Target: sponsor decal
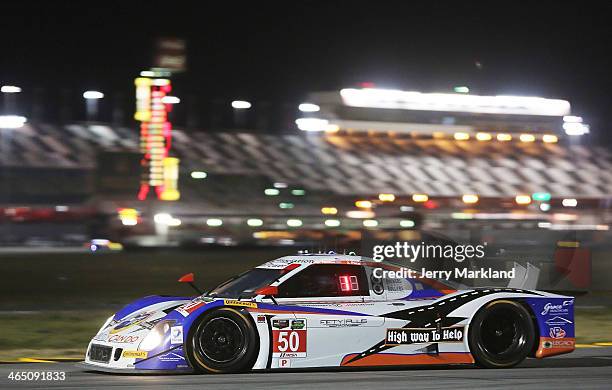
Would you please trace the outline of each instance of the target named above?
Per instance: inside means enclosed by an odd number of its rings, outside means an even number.
[[[279,361],[279,368],[287,368],[291,367],[291,359],[285,358],[280,358]]]
[[[266,318],[265,315],[258,315],[257,318],[257,322],[260,323],[264,323],[266,322]]]
[[[193,312],[206,304],[206,303],[199,300],[195,300],[195,301],[190,302],[179,307],[175,310],[178,312],[183,316],[186,317],[190,315]]]
[[[566,338],[562,338],[560,339],[547,339],[543,342],[542,347],[546,349],[557,348],[574,348],[575,346],[575,341],[574,339]]]
[[[364,318],[355,319],[351,318],[343,318],[339,319],[320,319],[320,325],[327,327],[352,327],[365,325],[368,323],[368,319]]]
[[[107,341],[109,342],[120,343],[134,343],[139,340],[139,336],[119,335],[115,334],[109,336]]]
[[[289,321],[291,321],[288,319],[276,319],[272,321],[272,327],[275,328],[281,329],[288,328],[290,323]]]
[[[183,326],[172,326],[170,330],[170,344],[182,344],[183,342]]]
[[[560,327],[556,326],[551,328],[550,329],[549,334],[551,338],[556,339],[560,339],[565,337],[567,335],[566,334],[565,330]]]
[[[122,354],[122,357],[127,358],[138,358],[143,359],[147,358],[148,354],[148,352],[146,351],[136,351],[124,350]]]
[[[176,353],[172,352],[169,352],[165,354],[158,357],[159,361],[170,362],[175,362],[184,361],[185,359],[184,357]]]
[[[544,306],[541,315],[546,315],[550,314],[554,315],[561,314],[569,314],[569,307],[573,305],[574,299],[570,300],[566,300],[559,304],[554,304],[548,301]]]
[[[238,306],[252,308],[257,308],[257,303],[253,302],[244,301],[228,299],[224,299],[224,305],[233,306]]]
[[[118,333],[126,329],[139,324],[153,314],[153,312],[144,312],[133,317],[122,321],[116,324],[113,329],[110,330],[110,334]]]
[[[291,320],[291,329],[297,330],[302,329],[304,329],[306,325],[305,320],[301,319]]]
[[[560,326],[572,324],[573,322],[569,320],[559,316],[556,316],[552,318],[545,321],[546,324],[550,326]]]
[[[409,328],[387,329],[385,341],[385,345],[403,345],[427,343],[452,342],[462,342],[465,334],[464,327],[451,327],[442,329],[428,328]]]
[[[276,327],[280,329],[273,329],[273,357],[285,358],[298,358],[307,356],[307,323],[306,319],[296,319],[291,321],[291,329],[287,329],[290,325],[289,320],[273,320],[278,321],[277,325],[284,325]],[[294,328],[295,325],[299,328]]]

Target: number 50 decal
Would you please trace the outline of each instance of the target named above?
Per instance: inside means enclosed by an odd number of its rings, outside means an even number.
[[[307,333],[306,329],[292,329],[273,329],[272,335],[273,337],[273,356],[276,357],[288,358],[295,357],[306,357],[307,349]]]

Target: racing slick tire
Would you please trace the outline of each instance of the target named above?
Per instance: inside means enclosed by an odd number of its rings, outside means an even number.
[[[478,311],[470,324],[468,338],[469,347],[477,365],[487,368],[508,368],[516,365],[523,361],[532,351],[536,336],[533,322],[529,311],[519,303],[507,300],[497,300],[489,303]]]
[[[230,373],[243,372],[251,369],[256,361],[259,350],[259,342],[258,333],[248,313],[244,311],[228,307],[221,308],[204,314],[192,328],[185,344],[185,351],[189,362],[196,372],[215,373]]]

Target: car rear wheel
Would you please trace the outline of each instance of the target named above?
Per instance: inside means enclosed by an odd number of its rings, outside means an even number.
[[[535,331],[533,322],[527,309],[517,302],[502,300],[490,302],[477,313],[470,324],[468,340],[471,352],[476,362],[480,366],[488,368],[508,368],[516,365],[523,361],[532,350],[535,340]]]
[[[207,313],[195,324],[186,344],[186,354],[193,368],[198,372],[217,373],[244,372],[252,368],[258,355],[259,343],[257,332],[253,323],[246,312],[227,307]]]

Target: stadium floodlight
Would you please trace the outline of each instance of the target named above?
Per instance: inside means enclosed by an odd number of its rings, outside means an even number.
[[[26,118],[22,116],[12,115],[0,115],[0,128],[5,129],[17,129],[23,127],[27,120]]]
[[[414,91],[408,91],[367,88],[359,89],[349,88],[340,90],[341,97],[345,105],[356,107],[397,109],[427,111],[442,111],[499,114],[533,115],[554,116],[562,116],[570,114],[570,104],[567,100],[553,99],[547,99],[539,97],[509,96],[498,95],[494,96],[485,96],[451,93],[425,93]]]
[[[1,87],[0,88],[0,92],[5,93],[19,93],[21,92],[21,88],[16,86],[9,85],[5,85]]]
[[[298,128],[303,131],[325,131],[331,128],[328,120],[324,119],[316,118],[300,118],[295,121]]]
[[[83,94],[83,98],[90,100],[89,99],[95,100],[104,98],[104,94],[102,92],[90,90],[89,91],[85,91]]]
[[[181,99],[175,96],[171,96],[167,95],[167,96],[162,97],[162,103],[167,104],[176,104],[180,103]]]
[[[235,109],[248,109],[252,106],[250,102],[246,101],[239,100],[235,100],[231,102],[231,106]]]
[[[304,112],[316,112],[320,111],[320,106],[317,105],[312,103],[303,103],[298,106],[299,111]]]

